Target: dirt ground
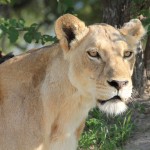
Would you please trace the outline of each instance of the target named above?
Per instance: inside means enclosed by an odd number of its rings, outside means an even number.
[[[137,110],[136,108],[133,116],[133,120],[135,124],[135,130],[129,139],[126,144],[123,148],[123,150],[150,150],[150,80],[145,90],[145,93],[143,97],[142,98],[138,98],[136,102],[139,107]]]

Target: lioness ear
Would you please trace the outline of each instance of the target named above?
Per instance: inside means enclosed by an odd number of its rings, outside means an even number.
[[[120,32],[124,35],[128,37],[133,37],[136,42],[139,42],[143,36],[144,36],[146,32],[143,26],[142,25],[141,21],[138,19],[134,19],[130,20],[127,24],[126,22],[124,25],[120,30]]]
[[[62,16],[56,20],[55,27],[55,31],[56,35],[59,40],[60,45],[62,48],[62,49],[66,51],[70,50],[71,47],[72,49],[72,46],[79,42],[88,32],[88,28],[85,26],[84,22],[83,22],[76,17],[70,14],[66,14]]]

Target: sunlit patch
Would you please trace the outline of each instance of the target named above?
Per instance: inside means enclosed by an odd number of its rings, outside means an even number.
[[[43,144],[42,144],[38,146],[35,150],[42,150],[43,148]]]

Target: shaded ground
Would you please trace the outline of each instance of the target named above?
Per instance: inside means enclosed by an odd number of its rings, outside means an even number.
[[[137,100],[136,104],[137,109],[135,111],[133,116],[133,120],[135,124],[136,125],[135,130],[131,137],[123,148],[123,150],[150,150],[150,83],[149,83],[145,92],[145,93],[144,97]]]

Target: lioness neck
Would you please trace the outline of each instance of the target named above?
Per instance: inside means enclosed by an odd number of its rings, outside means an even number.
[[[52,139],[57,137],[58,138],[64,136],[73,134],[83,120],[87,115],[89,110],[92,107],[94,107],[92,103],[90,102],[92,97],[88,98],[84,96],[70,83],[68,75],[69,65],[67,61],[65,60],[61,49],[57,53],[56,58],[55,56],[52,60],[51,65],[47,66],[45,79],[44,80],[42,85],[41,86],[41,97],[43,104],[45,112],[45,117],[47,124],[45,131],[47,135],[51,135]],[[50,112],[53,112],[53,115],[51,115],[51,118],[48,117]],[[55,127],[55,130],[51,129],[50,126]],[[57,131],[56,129],[57,126]]]

